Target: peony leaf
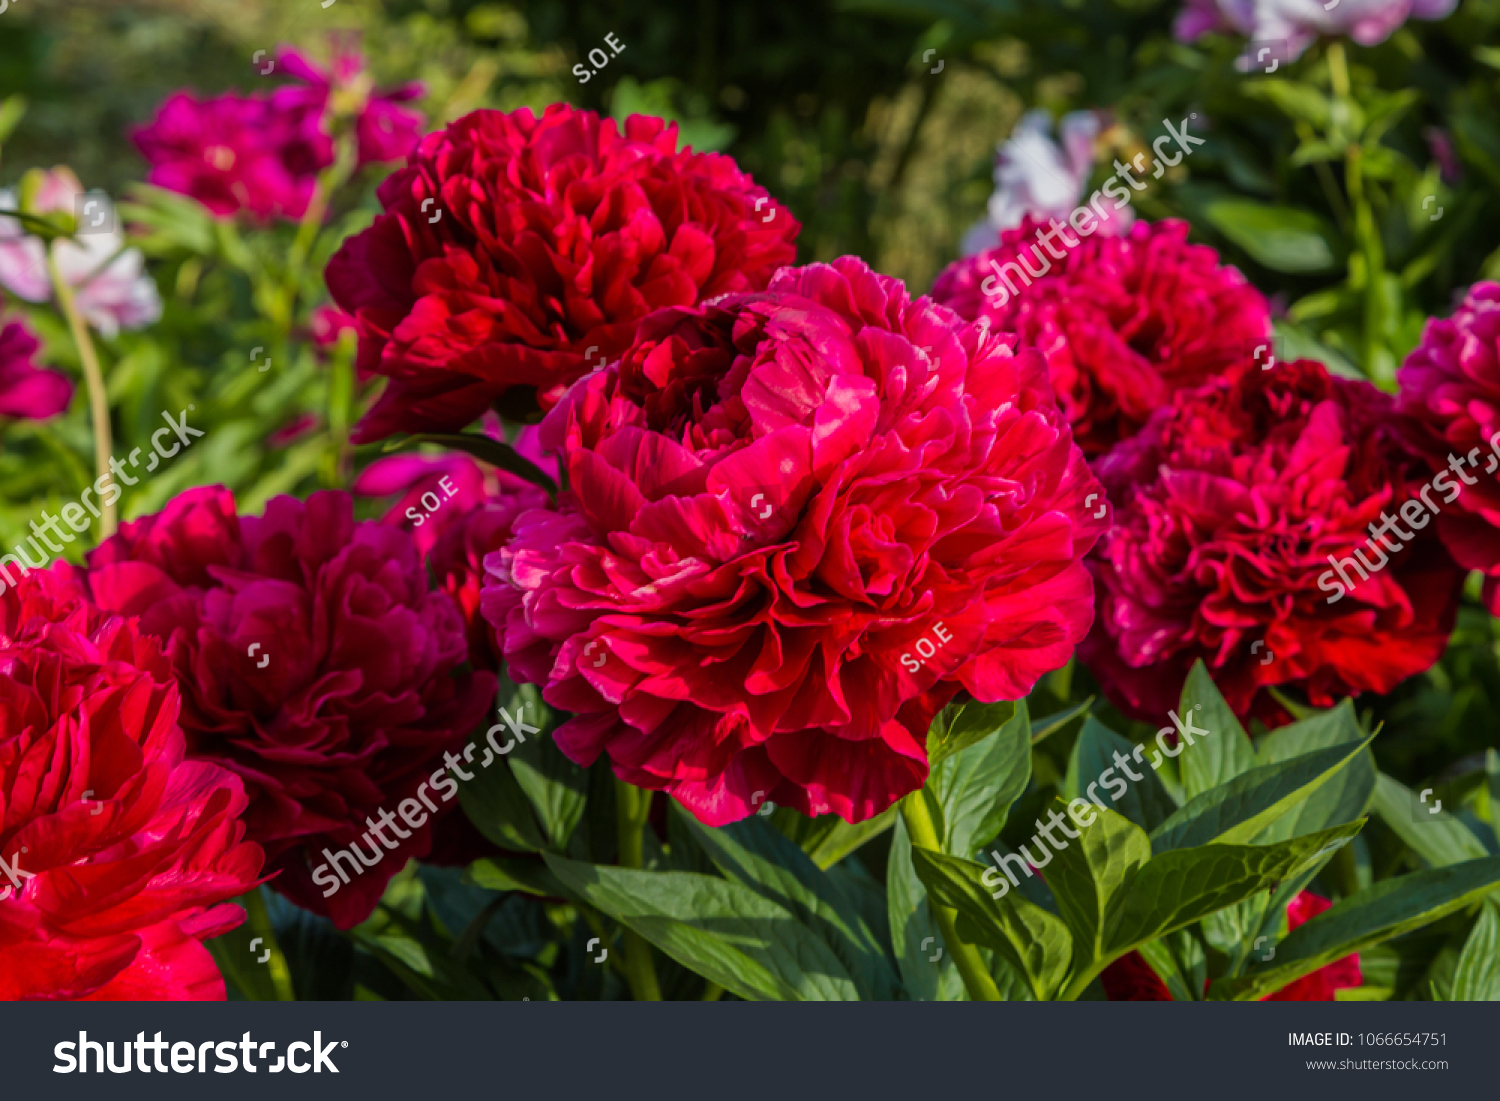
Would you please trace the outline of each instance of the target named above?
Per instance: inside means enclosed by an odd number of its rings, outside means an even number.
[[[1010,890],[997,900],[981,880],[986,869],[980,864],[914,846],[911,859],[917,875],[940,903],[958,910],[960,932],[994,949],[1024,976],[1038,1000],[1052,999],[1066,980],[1074,948],[1067,925],[1059,918],[1026,898],[1020,891]]]
[[[1376,784],[1376,770],[1371,752],[1359,753],[1306,799],[1271,825],[1257,840],[1262,842],[1283,839],[1356,819],[1367,812]],[[1365,739],[1351,702],[1346,699],[1339,706],[1278,729],[1261,738],[1256,747],[1256,759],[1263,765],[1282,763],[1318,750],[1361,743]]]
[[[1465,943],[1461,956],[1455,969],[1455,976],[1450,997],[1451,1001],[1500,1001],[1500,907],[1492,897],[1483,906],[1478,920]]]
[[[1088,712],[1095,698],[1091,695],[1080,702],[1062,710],[1048,715],[1032,722],[1031,742],[1034,746],[1066,725],[1074,719]]]
[[[1012,803],[1026,791],[1030,777],[1031,741],[1026,701],[1016,702],[1013,713],[996,732],[943,758],[928,777],[927,790],[935,795],[941,811],[943,851],[966,857],[972,856],[975,848],[995,838],[1003,828]]]
[[[1119,773],[1114,753],[1130,759],[1138,746],[1090,716],[1086,720],[1071,753],[1064,789],[1068,799],[1097,797],[1099,803],[1124,815],[1127,819],[1148,830],[1155,829],[1178,809],[1150,765],[1137,763],[1141,781],[1129,781],[1128,777]],[[1125,782],[1126,790],[1116,798],[1111,786]]]
[[[461,451],[483,462],[519,477],[544,489],[555,497],[558,487],[540,468],[522,456],[507,444],[488,436],[472,433],[454,433],[450,434],[418,434],[402,438],[387,445],[384,451],[395,451],[425,443],[434,443],[452,450]]]
[[[685,967],[747,1000],[859,1000],[856,986],[833,951],[786,910],[744,885],[710,876],[683,872],[655,872],[581,863],[546,853],[543,859],[573,894],[627,926]]]
[[[1013,717],[1016,703],[1008,701],[986,704],[971,701],[949,706],[935,718],[929,730],[926,744],[929,767],[934,768],[945,758],[994,734]]]
[[[1057,830],[1077,828],[1078,838],[1068,838],[1050,860],[1046,878],[1061,915],[1073,935],[1075,971],[1081,971],[1104,955],[1104,937],[1138,870],[1151,859],[1151,847],[1145,831],[1118,812],[1089,808],[1093,818],[1087,827],[1074,818],[1071,826],[1057,826]],[[1057,800],[1051,811],[1066,811],[1066,805]]]
[[[1431,866],[1441,867],[1479,859],[1490,854],[1483,843],[1463,822],[1442,809],[1434,793],[1424,788],[1427,798],[1423,801],[1421,792],[1415,792],[1391,777],[1382,773],[1377,776],[1372,806],[1374,811],[1406,845]]]
[[[921,1001],[960,1001],[968,998],[964,982],[955,965],[951,953],[934,951],[943,946],[942,935],[933,917],[927,893],[913,866],[912,847],[904,821],[898,814],[887,861],[886,892],[890,931],[899,969],[909,998]]]
[[[872,928],[861,913],[857,900],[845,892],[838,880],[819,869],[803,851],[767,823],[754,817],[719,828],[706,827],[673,805],[672,812],[683,819],[720,873],[782,907],[824,942],[844,964],[864,1000],[894,1000],[901,986],[890,959],[888,931],[883,920],[879,928]]]
[[[1185,805],[1150,833],[1154,853],[1215,843],[1246,843],[1261,831],[1353,763],[1368,745],[1369,739],[1324,748],[1277,764],[1257,767],[1188,801]],[[1186,753],[1201,746],[1201,742],[1187,748]]]
[[[518,743],[509,755],[509,765],[517,783],[527,797],[554,851],[566,851],[568,841],[584,814],[588,782],[587,770],[568,759],[550,737],[556,718],[541,698],[540,690],[532,685],[515,686],[502,678],[500,697],[508,700],[504,712],[517,722],[540,728]],[[503,715],[495,720],[503,727],[495,736],[508,741],[513,736]]]
[[[802,849],[820,869],[827,870],[864,844],[889,829],[898,818],[898,806],[893,805],[882,813],[860,823],[849,823],[832,813],[811,819],[788,807],[778,807],[769,818],[772,824]]]
[[[1344,900],[1291,932],[1278,946],[1273,960],[1237,978],[1221,979],[1212,984],[1208,996],[1214,1000],[1256,1000],[1332,962],[1434,922],[1470,904],[1500,886],[1500,856],[1494,856],[1384,880]]]
[[[507,763],[495,759],[489,767],[476,767],[483,757],[479,752],[469,754],[465,757],[476,762],[474,778],[460,785],[459,796],[462,807],[473,825],[490,841],[506,849],[538,852],[548,846],[548,840],[537,824],[530,801]],[[470,743],[487,752],[484,733],[480,731],[470,738]]]
[[[1202,660],[1194,661],[1181,693],[1179,717],[1196,710],[1192,721],[1210,732],[1211,736],[1194,743],[1191,752],[1181,753],[1178,763],[1185,795],[1190,799],[1253,768],[1256,763],[1255,749],[1239,721],[1211,678]]]
[[[1211,224],[1259,263],[1275,271],[1293,273],[1312,273],[1332,270],[1340,262],[1342,245],[1335,227],[1316,214],[1296,207],[1273,206],[1241,198],[1219,198],[1204,204],[1204,214]]]
[[[1347,842],[1363,824],[1363,820],[1265,847],[1217,843],[1194,848],[1178,848],[1153,856],[1134,876],[1104,938],[1105,951],[1100,963],[1234,904],[1304,869],[1307,865]]]

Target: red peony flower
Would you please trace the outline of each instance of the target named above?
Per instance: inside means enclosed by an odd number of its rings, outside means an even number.
[[[1094,464],[1117,507],[1113,525],[1091,563],[1100,587],[1099,615],[1080,655],[1121,710],[1141,719],[1157,720],[1175,705],[1192,661],[1202,658],[1234,711],[1270,717],[1276,706],[1264,687],[1295,685],[1318,707],[1363,690],[1386,691],[1439,659],[1451,631],[1464,575],[1429,531],[1428,506],[1442,510],[1430,487],[1416,485],[1420,464],[1392,430],[1393,399],[1366,383],[1333,377],[1319,364],[1304,360],[1263,371],[1248,366],[1229,377],[1177,395],[1141,431]]]
[[[224,999],[224,982],[203,940],[233,929],[245,919],[241,908],[225,903],[256,885],[263,857],[238,818],[248,802],[241,781],[232,773],[209,762],[185,760],[185,738],[178,724],[179,690],[160,645],[129,620],[108,616],[88,604],[77,581],[65,567],[24,577],[0,597],[0,949],[0,1000],[39,999],[139,1000]]]
[[[360,365],[391,379],[380,400],[356,429],[357,441],[375,440],[399,431],[451,430],[470,423],[513,387],[534,391],[543,408],[550,407],[566,385],[621,353],[642,316],[659,307],[690,305],[717,294],[761,289],[778,266],[793,261],[797,222],[723,155],[678,150],[676,125],[637,115],[625,121],[623,136],[612,119],[556,103],[539,120],[528,110],[475,112],[424,138],[406,168],[387,179],[378,192],[385,210],[372,227],[347,241],[328,265],[326,279],[336,302],[360,320]]]
[[[1500,283],[1483,282],[1475,284],[1451,319],[1429,319],[1420,342],[1400,368],[1398,408],[1415,430],[1413,436],[1433,471],[1452,470],[1462,479],[1463,491],[1451,509],[1440,515],[1436,530],[1449,551],[1463,567],[1485,572],[1484,598],[1493,613],[1500,614],[1500,475],[1496,474],[1500,444]],[[1477,466],[1482,456],[1485,468],[1471,477],[1462,470],[1463,466]],[[1464,461],[1450,467],[1450,458]]]
[[[0,318],[0,416],[6,416],[40,420],[53,416],[65,410],[72,396],[72,384],[67,377],[57,372],[38,368],[32,360],[40,344],[21,321]]]
[[[246,817],[251,836],[265,846],[275,887],[295,902],[348,928],[369,916],[389,879],[411,858],[428,853],[434,822],[391,827],[394,843],[375,832],[374,819],[414,796],[484,716],[497,685],[491,673],[454,672],[468,657],[462,621],[448,597],[432,592],[409,536],[376,522],[356,522],[348,495],[323,490],[304,502],[283,496],[270,501],[263,517],[236,518],[232,494],[220,487],[184,492],[159,514],[126,525],[90,555],[89,582],[96,600],[107,609],[141,617],[141,628],[164,640],[184,689],[183,724],[193,756],[221,763],[243,777],[252,802]],[[346,884],[312,877],[325,848],[373,852],[362,860],[369,869]],[[457,805],[446,798],[431,810],[435,819]]]
[[[1061,223],[1028,219],[1018,228],[1005,231],[999,248],[955,261],[934,282],[933,297],[969,320],[987,318],[997,330],[1017,333],[1018,347],[1037,347],[1046,358],[1054,387],[1080,447],[1092,458],[1136,431],[1174,391],[1216,378],[1232,366],[1252,358],[1259,343],[1267,348],[1260,362],[1270,362],[1270,316],[1265,298],[1233,267],[1220,266],[1214,249],[1186,243],[1190,226],[1181,221],[1138,222],[1120,236],[1083,236]]]
[[[647,789],[666,789],[705,822],[718,825],[750,815],[763,799],[857,822],[880,812],[926,778],[925,735],[935,713],[962,687],[985,701],[1023,697],[1041,674],[1065,664],[1092,617],[1091,587],[1081,559],[1106,526],[1086,505],[1099,490],[1058,411],[1040,357],[1011,350],[925,298],[912,302],[900,283],[850,257],[777,274],[767,291],[654,314],[619,361],[575,385],[542,424],[542,444],[561,453],[572,490],[553,508],[522,513],[508,547],[488,558],[482,611],[502,635],[511,677],[544,685],[544,699],[574,716],[554,733],[558,746],[582,765],[607,751],[619,778]]]
[[[1173,1001],[1166,985],[1139,952],[1130,952],[1109,965],[1099,975],[1108,1001]],[[1296,980],[1261,1000],[1310,1001],[1335,1000],[1336,989],[1360,986],[1363,980],[1358,955],[1351,954]],[[1333,902],[1303,890],[1286,906],[1289,931],[1329,909]]]
[[[547,507],[550,499],[545,491],[507,472],[489,470],[465,454],[451,453],[441,456],[397,455],[378,460],[363,471],[352,487],[356,495],[385,496],[401,492],[401,496],[380,522],[408,531],[440,588],[451,596],[464,618],[473,666],[498,672],[502,647],[491,625],[479,614],[484,557],[508,541],[515,518],[529,509]],[[516,443],[517,451],[556,479],[555,461],[542,459],[534,428],[523,429]]]
[[[267,100],[232,93],[209,99],[199,99],[186,92],[176,92],[167,99],[149,124],[134,129],[130,136],[151,167],[146,179],[150,184],[194,198],[217,216],[228,217],[244,210],[260,221],[301,218],[313,193],[317,173],[333,160],[332,145],[320,134],[309,135],[296,119],[275,113]]]

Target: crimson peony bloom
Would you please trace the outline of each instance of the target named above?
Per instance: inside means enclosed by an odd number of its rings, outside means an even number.
[[[1057,397],[1084,452],[1092,458],[1136,431],[1177,389],[1196,386],[1253,357],[1258,344],[1267,346],[1260,362],[1270,362],[1270,316],[1265,298],[1233,267],[1221,266],[1212,247],[1187,244],[1188,224],[1179,221],[1137,222],[1119,236],[1101,236],[1091,214],[1075,232],[1062,222],[1031,219],[1003,233],[1000,247],[957,261],[937,276],[932,297],[970,320],[985,318],[998,330],[1017,333],[1018,347],[1037,347],[1046,358]]]
[[[503,637],[510,676],[542,685],[545,700],[574,716],[554,733],[563,752],[585,766],[607,751],[617,776],[642,788],[667,790],[709,825],[742,819],[767,798],[811,816],[832,812],[852,822],[870,818],[926,780],[925,734],[934,715],[961,687],[984,701],[1021,698],[1041,675],[1064,664],[1092,618],[1092,592],[1081,559],[1106,527],[1091,506],[1099,488],[1056,407],[1040,356],[1010,348],[852,257],[778,273],[767,291],[654,313],[621,359],[572,387],[543,423],[542,443],[562,456],[571,489],[554,509],[530,510],[516,519],[510,544],[487,558],[482,610]]]
[[[185,759],[186,740],[178,724],[179,688],[159,643],[141,632],[134,621],[105,615],[88,603],[68,567],[27,575],[0,596],[0,943],[0,999],[224,1000],[224,982],[203,941],[240,925],[245,912],[226,901],[256,886],[263,857],[238,818],[248,802],[241,782],[233,773],[210,762]]]
[[[353,520],[352,499],[341,493],[322,490],[304,502],[284,496],[269,501],[264,517],[236,518],[233,496],[221,486],[188,490],[158,514],[128,524],[89,555],[89,583],[97,603],[110,610],[141,617],[141,628],[164,640],[184,691],[183,724],[193,756],[222,764],[242,776],[252,801],[246,816],[251,836],[266,848],[274,886],[298,904],[348,928],[370,915],[390,877],[431,847],[432,820],[406,830],[395,826],[388,853],[364,831],[373,820],[414,795],[482,718],[497,689],[493,674],[455,671],[468,658],[462,620],[449,597],[432,592],[409,536],[386,525]],[[367,870],[324,897],[328,881],[311,878],[325,848],[335,850],[363,839]],[[438,802],[433,819],[457,804]]]
[[[474,667],[499,671],[501,647],[492,628],[479,612],[484,557],[508,541],[515,518],[529,509],[547,507],[550,498],[544,490],[503,471],[489,471],[464,453],[451,453],[441,456],[400,455],[379,459],[364,470],[351,488],[356,495],[384,496],[400,492],[400,498],[380,522],[408,531],[440,588],[451,596],[463,616]],[[536,443],[534,428],[523,429],[517,441],[517,451],[556,478],[555,463],[543,459]]]
[[[405,168],[386,179],[378,192],[385,211],[370,228],[346,241],[327,267],[326,279],[335,301],[360,321],[359,365],[391,379],[380,400],[356,429],[355,439],[368,442],[401,431],[452,430],[472,422],[513,386],[548,409],[567,384],[615,357],[629,344],[638,320],[654,308],[691,305],[720,293],[761,290],[778,266],[793,261],[797,222],[724,155],[677,150],[677,126],[639,115],[625,121],[623,135],[613,120],[563,104],[553,104],[539,120],[526,108],[514,113],[479,110],[424,138]]]
[[[53,416],[65,410],[72,396],[72,384],[67,377],[57,372],[39,368],[32,362],[40,344],[20,320],[0,317],[0,416],[15,417],[40,420]]]
[[[1107,966],[1099,975],[1108,1001],[1173,1001],[1169,989],[1139,952],[1130,952]],[[1361,986],[1362,976],[1358,954],[1351,954],[1297,980],[1260,1000],[1311,1001],[1335,1000],[1336,989]],[[1307,921],[1329,909],[1334,903],[1303,890],[1287,906],[1288,930],[1294,930]]]
[[[1445,507],[1415,477],[1427,474],[1393,427],[1393,400],[1367,383],[1332,377],[1320,364],[1304,360],[1263,371],[1249,365],[1227,378],[1178,394],[1141,431],[1094,464],[1117,507],[1113,526],[1091,561],[1099,586],[1099,616],[1080,654],[1116,706],[1134,717],[1155,721],[1175,706],[1192,661],[1201,657],[1234,711],[1273,717],[1277,709],[1264,687],[1295,685],[1318,707],[1361,690],[1389,691],[1404,678],[1428,668],[1442,654],[1454,621],[1464,575],[1431,532],[1424,504]]]
[[[305,212],[315,187],[317,173],[334,159],[331,143],[320,132],[309,134],[296,118],[274,110],[268,100],[231,93],[205,100],[181,91],[169,96],[150,123],[132,130],[131,138],[151,166],[146,182],[191,197],[222,218],[244,210],[262,223],[276,217],[299,219]]]
[[[1495,453],[1500,452],[1500,283],[1475,283],[1452,318],[1428,320],[1418,345],[1408,356],[1398,374],[1398,408],[1414,429],[1414,438],[1433,471],[1447,470],[1450,457],[1460,457],[1473,466],[1483,456],[1485,469],[1463,477],[1465,488],[1452,507],[1438,518],[1437,532],[1450,552],[1463,567],[1485,572],[1484,598],[1491,611],[1500,615],[1500,483],[1497,479]]]

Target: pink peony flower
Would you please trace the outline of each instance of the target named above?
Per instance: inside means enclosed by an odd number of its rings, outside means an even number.
[[[1258,343],[1267,349],[1260,362],[1270,362],[1270,316],[1265,298],[1234,268],[1221,265],[1213,248],[1187,243],[1189,228],[1183,221],[1136,222],[1123,237],[1076,236],[1061,222],[1030,220],[1005,234],[1001,248],[951,264],[935,281],[932,297],[970,320],[984,318],[998,331],[1017,334],[1019,347],[1037,348],[1045,356],[1057,396],[1083,452],[1094,457],[1137,430],[1177,389],[1198,385],[1253,357]]]
[[[224,979],[202,941],[233,929],[244,920],[244,911],[227,901],[256,886],[263,853],[244,838],[245,791],[235,774],[210,763],[185,759],[186,740],[178,724],[179,690],[159,642],[142,634],[133,621],[104,615],[88,604],[69,566],[28,575],[0,595],[0,954],[0,1000],[224,1000]]]
[[[1452,318],[1428,320],[1418,346],[1411,352],[1398,373],[1398,409],[1413,428],[1413,437],[1432,471],[1448,470],[1450,455],[1477,467],[1481,457],[1486,466],[1472,475],[1460,472],[1464,489],[1455,502],[1438,517],[1437,532],[1461,566],[1485,573],[1484,597],[1492,612],[1500,613],[1500,477],[1495,456],[1500,450],[1500,283],[1476,282]]]
[[[502,633],[510,676],[543,685],[544,699],[574,716],[554,733],[559,747],[581,765],[607,752],[618,777],[643,788],[667,790],[706,823],[721,824],[750,815],[763,799],[856,822],[875,815],[926,780],[925,734],[935,713],[961,688],[986,701],[1023,697],[1041,674],[1065,664],[1092,619],[1092,593],[1081,559],[1106,527],[1084,503],[1099,491],[1055,404],[1040,357],[1010,348],[852,257],[778,273],[766,291],[653,313],[619,361],[575,384],[543,422],[542,443],[560,454],[572,489],[552,508],[523,512],[507,547],[485,560],[484,616]]]
[[[55,415],[66,409],[72,395],[72,382],[59,372],[37,368],[32,359],[40,344],[21,321],[0,318],[0,416],[41,420]]]
[[[61,277],[73,289],[76,306],[86,321],[106,338],[113,339],[121,329],[139,329],[153,323],[161,316],[162,305],[156,286],[144,269],[144,258],[138,249],[125,247],[125,235],[113,221],[115,215],[108,201],[100,198],[101,207],[80,220],[78,242],[58,241],[53,248]],[[3,217],[3,211],[18,209],[15,193],[0,189],[0,286],[28,301],[43,302],[52,299],[52,288],[46,262],[46,246],[40,238],[29,234],[15,220]],[[76,199],[84,190],[69,168],[56,168],[45,174],[27,213],[40,214],[59,212],[76,215]],[[110,228],[91,228],[91,219]]]
[[[252,799],[246,818],[251,837],[265,846],[274,886],[298,904],[348,928],[369,916],[390,878],[411,858],[428,854],[436,819],[457,803],[439,802],[430,820],[377,842],[364,832],[377,815],[412,797],[484,716],[496,689],[493,674],[455,672],[468,657],[461,618],[448,596],[431,592],[410,538],[386,525],[353,520],[352,500],[340,492],[320,491],[304,502],[284,496],[271,500],[263,517],[235,517],[233,497],[223,488],[201,488],[176,497],[160,514],[129,523],[89,555],[89,585],[101,607],[140,618],[142,629],[164,640],[184,691],[183,721],[192,756],[221,764],[242,776]],[[363,836],[368,870],[326,898],[311,876],[324,848],[348,847]]]
[[[1344,0],[1331,6],[1321,0],[1188,0],[1174,23],[1174,33],[1180,41],[1191,42],[1210,32],[1244,34],[1259,43],[1286,42],[1288,53],[1279,59],[1287,62],[1300,56],[1320,35],[1347,35],[1363,46],[1381,43],[1410,18],[1430,21],[1443,19],[1457,7],[1457,0]]]
[[[718,294],[761,289],[779,265],[792,261],[798,223],[726,157],[678,148],[676,125],[634,115],[623,125],[565,104],[553,104],[539,120],[530,110],[475,112],[424,138],[405,169],[388,178],[378,191],[385,211],[370,228],[346,241],[327,267],[326,278],[335,302],[359,318],[359,365],[391,379],[379,401],[354,432],[362,443],[402,431],[448,431],[471,423],[514,387],[514,398],[548,407],[568,384],[622,352],[641,318],[655,308],[695,303]]]
[[[167,99],[149,124],[135,129],[130,136],[151,166],[146,179],[150,184],[194,198],[219,217],[230,217],[243,210],[262,222],[277,218],[301,219],[312,196],[318,171],[333,161],[332,147],[319,132],[311,145],[292,120],[277,116],[266,100],[232,93],[203,100],[185,92],[176,92]]]
[[[1317,707],[1365,690],[1388,692],[1406,677],[1425,670],[1442,655],[1454,622],[1464,576],[1422,519],[1417,481],[1426,473],[1393,427],[1393,400],[1369,384],[1331,376],[1320,364],[1304,360],[1261,371],[1250,365],[1195,390],[1178,391],[1140,432],[1094,463],[1116,509],[1114,523],[1091,562],[1099,585],[1099,616],[1079,654],[1114,703],[1133,717],[1156,720],[1175,706],[1191,663],[1201,657],[1234,711],[1273,719],[1279,710],[1264,688],[1294,685]]]
[[[283,72],[304,84],[278,88],[269,99],[273,110],[297,119],[300,126],[310,127],[318,138],[324,136],[322,121],[333,98],[335,109],[356,116],[357,166],[406,158],[420,139],[425,119],[420,112],[397,105],[424,96],[426,88],[417,81],[381,93],[371,88],[364,57],[355,51],[340,51],[326,70],[292,47],[281,46],[275,60]]]

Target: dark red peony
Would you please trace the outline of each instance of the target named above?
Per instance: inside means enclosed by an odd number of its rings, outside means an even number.
[[[1414,435],[1433,472],[1448,469],[1451,458],[1463,459],[1462,467],[1475,467],[1473,476],[1460,475],[1465,485],[1455,504],[1438,519],[1437,532],[1455,559],[1464,567],[1485,572],[1484,597],[1492,612],[1500,614],[1500,476],[1496,472],[1500,447],[1500,283],[1483,282],[1475,284],[1451,319],[1429,319],[1419,342],[1398,373],[1398,408],[1415,430]]]
[[[479,614],[484,557],[508,541],[516,517],[529,509],[546,507],[550,499],[545,491],[511,474],[485,467],[461,452],[441,456],[399,455],[379,459],[363,471],[352,487],[356,495],[384,496],[402,494],[380,522],[409,531],[438,586],[452,598],[463,616],[474,667],[499,671],[502,649],[492,626]],[[517,451],[556,478],[555,462],[544,460],[536,445],[535,428],[526,428],[517,441]]]
[[[1040,675],[1065,664],[1092,619],[1092,586],[1081,559],[1107,526],[1091,506],[1099,490],[1056,405],[1039,355],[1019,354],[853,257],[778,273],[767,291],[654,314],[620,361],[574,385],[542,425],[542,445],[561,454],[571,488],[556,508],[522,513],[508,547],[488,558],[483,612],[502,634],[510,676],[543,685],[546,701],[573,715],[554,735],[564,752],[583,765],[607,751],[618,777],[642,788],[667,790],[708,824],[744,818],[764,800],[858,822],[880,812],[926,779],[925,735],[933,715],[961,688],[986,701],[1023,697]]]
[[[1263,688],[1294,685],[1317,707],[1365,690],[1384,692],[1438,660],[1452,628],[1464,575],[1427,526],[1444,499],[1419,482],[1428,472],[1397,437],[1392,398],[1364,382],[1332,377],[1320,364],[1304,360],[1262,371],[1251,366],[1196,390],[1179,392],[1140,432],[1094,463],[1116,509],[1113,525],[1091,561],[1099,586],[1099,615],[1080,654],[1114,703],[1134,717],[1157,722],[1175,705],[1192,661],[1201,657],[1234,711],[1272,716],[1277,707]]]
[[[1085,454],[1094,457],[1134,432],[1179,388],[1196,386],[1253,357],[1262,343],[1261,362],[1270,362],[1270,316],[1265,298],[1233,267],[1221,266],[1213,248],[1187,243],[1189,226],[1182,221],[1138,222],[1120,236],[1082,236],[1064,224],[1029,219],[1019,227],[1004,232],[1000,247],[954,262],[934,282],[933,297],[969,320],[985,318],[998,330],[1016,333],[1020,347],[1037,347],[1046,358],[1057,397]]]
[[[1173,1001],[1167,986],[1139,952],[1130,952],[1107,966],[1099,976],[1108,1001]],[[1358,955],[1354,954],[1335,961],[1295,981],[1260,1000],[1307,1001],[1335,1001],[1337,989],[1361,986],[1363,979]],[[1288,932],[1329,909],[1334,903],[1303,890],[1287,906]]]
[[[178,724],[179,688],[161,646],[129,620],[110,616],[89,605],[71,573],[64,568],[27,575],[0,597],[0,962],[0,1000],[47,999],[134,1000],[224,999],[226,988],[204,941],[240,925],[245,912],[227,902],[257,884],[263,856],[238,819],[248,802],[240,779],[214,763],[185,759],[186,740]]]
[[[348,928],[369,916],[390,877],[430,849],[433,821],[397,833],[389,853],[368,842],[380,859],[329,897],[311,878],[325,847],[335,851],[363,838],[368,822],[412,795],[484,716],[497,687],[493,674],[456,671],[469,657],[461,617],[448,596],[431,592],[415,547],[406,533],[374,522],[355,522],[350,497],[332,490],[315,493],[305,502],[282,496],[269,501],[263,517],[238,517],[227,489],[190,489],[157,514],[128,524],[91,554],[89,582],[99,605],[141,618],[141,628],[165,640],[184,690],[183,723],[193,756],[221,763],[243,777],[252,802],[246,816],[251,836],[266,848],[273,885],[296,903]],[[432,817],[451,811],[457,802],[441,802]]]
[[[337,304],[359,318],[361,367],[389,377],[385,393],[355,431],[357,441],[375,440],[399,431],[452,430],[473,421],[513,387],[520,402],[550,407],[567,384],[615,357],[629,344],[638,320],[655,308],[692,305],[716,294],[762,289],[778,266],[792,262],[798,223],[724,155],[678,150],[676,125],[640,115],[627,119],[623,134],[612,119],[556,103],[539,119],[528,110],[475,112],[424,138],[405,168],[384,181],[378,193],[386,212],[367,230],[346,241],[325,272]]]

